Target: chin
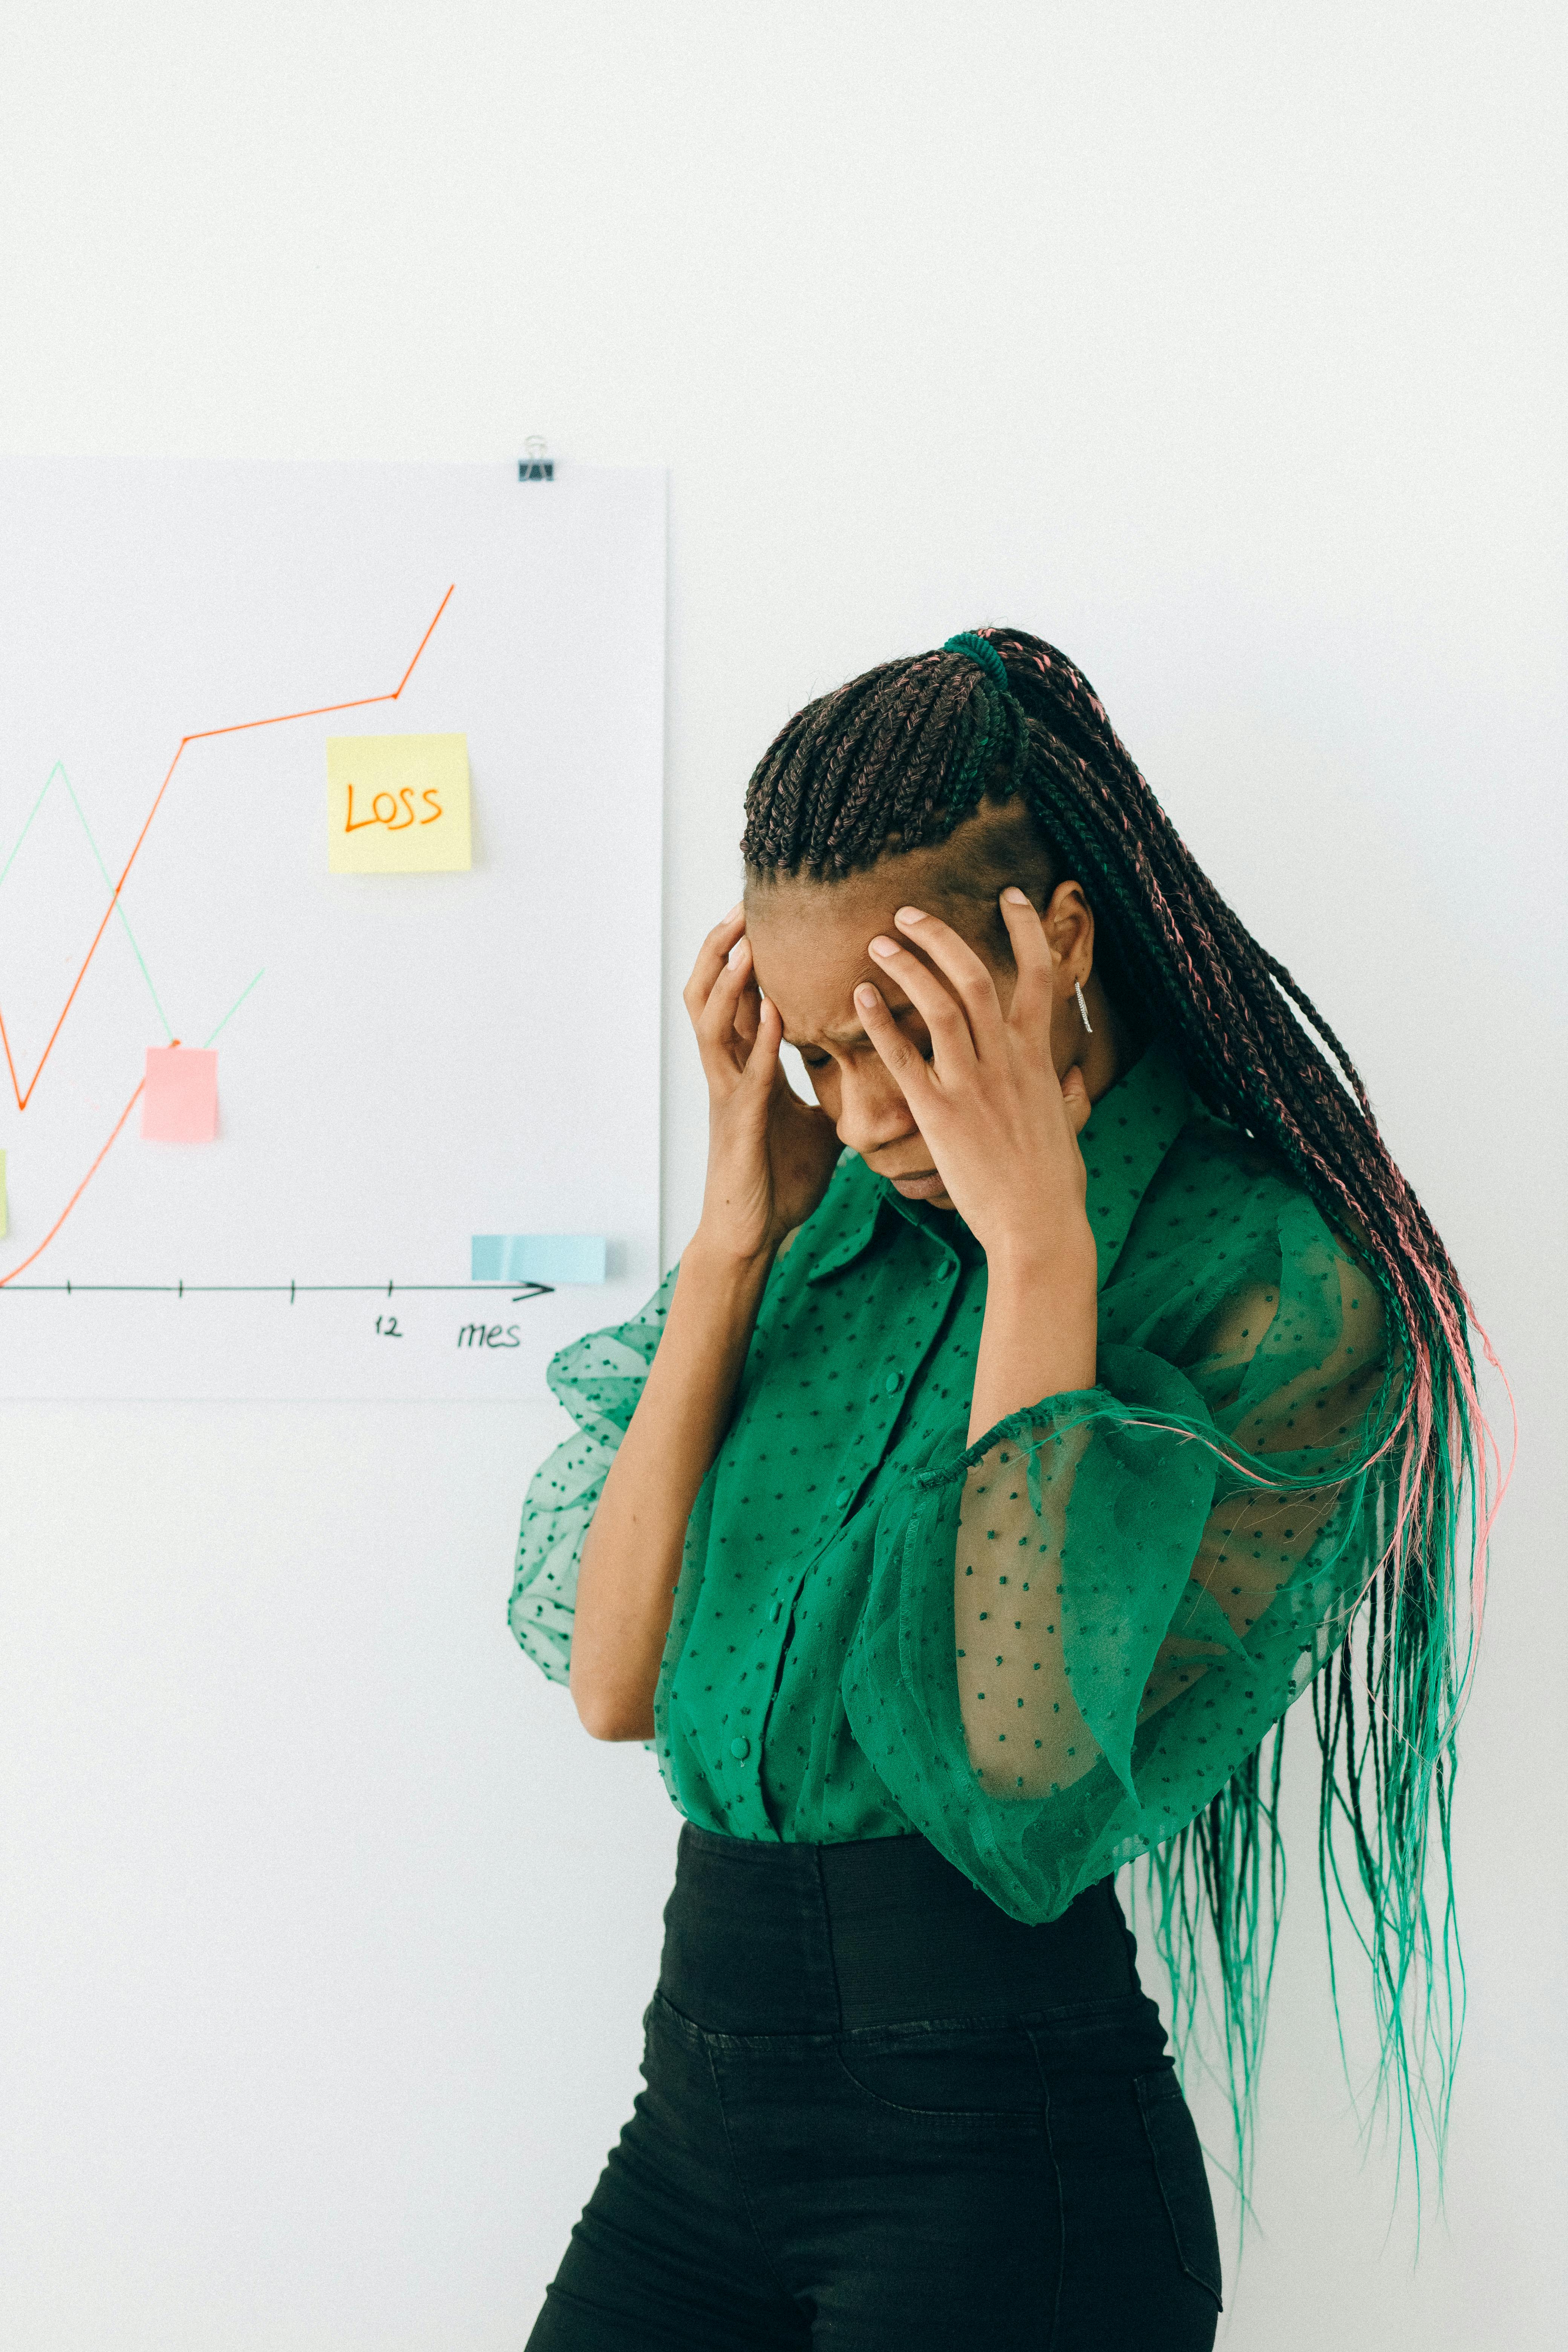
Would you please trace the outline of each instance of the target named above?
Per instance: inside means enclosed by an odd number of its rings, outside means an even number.
[[[904,1197],[949,1212],[954,1211],[955,1205],[951,1197],[943,1191],[921,1191],[917,1192],[904,1193]],[[889,1173],[886,1180],[901,1189],[900,1177]]]

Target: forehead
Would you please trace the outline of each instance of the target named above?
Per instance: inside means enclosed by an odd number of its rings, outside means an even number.
[[[990,962],[995,961],[988,932],[996,918],[980,902],[944,890],[935,855],[917,850],[830,884],[790,878],[749,886],[746,899],[747,923],[759,985],[778,1008],[786,1035],[795,1041],[859,1034],[862,1025],[853,1003],[853,988],[869,977],[895,1010],[909,1000],[869,954],[868,942],[879,933],[901,938],[892,919],[898,908],[911,904],[940,915]]]

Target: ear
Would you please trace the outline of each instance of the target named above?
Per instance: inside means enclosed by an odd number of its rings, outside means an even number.
[[[1058,997],[1072,995],[1075,984],[1087,981],[1093,968],[1095,936],[1094,917],[1079,882],[1068,877],[1057,885],[1042,918],[1047,940],[1056,958],[1056,989]]]

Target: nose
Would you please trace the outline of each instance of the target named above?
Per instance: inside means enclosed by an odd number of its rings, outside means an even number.
[[[836,1126],[840,1142],[864,1158],[919,1132],[902,1092],[874,1054],[867,1058],[869,1066],[853,1064],[840,1070],[840,1100]]]

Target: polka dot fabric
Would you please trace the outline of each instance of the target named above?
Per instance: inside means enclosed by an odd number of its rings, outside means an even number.
[[[522,1649],[551,1679],[564,1684],[568,1677],[574,1606],[581,1547],[621,1436],[629,1423],[658,1345],[679,1269],[671,1269],[652,1298],[630,1323],[575,1341],[553,1359],[546,1375],[552,1392],[578,1423],[577,1433],[556,1448],[530,1484],[524,1510],[509,1621]]]
[[[1295,1183],[1245,1138],[1196,1108],[1173,1055],[1157,1045],[1097,1105],[1082,1139],[1100,1275],[1099,1379],[1093,1390],[1047,1399],[967,1447],[967,1418],[988,1276],[984,1254],[957,1217],[900,1198],[847,1154],[819,1210],[773,1266],[726,1437],[692,1513],[655,1707],[657,1756],[675,1804],[700,1826],[752,1839],[828,1842],[920,1831],[1003,1908],[1026,1921],[1056,1917],[1083,1887],[1193,1820],[1336,1647],[1373,1566],[1378,1477],[1367,1465],[1394,1405],[1380,1296]],[[564,1679],[580,1542],[656,1346],[669,1281],[635,1322],[576,1343],[554,1360],[551,1383],[580,1426],[535,1476],[526,1503],[510,1620],[523,1647],[555,1679]]]

